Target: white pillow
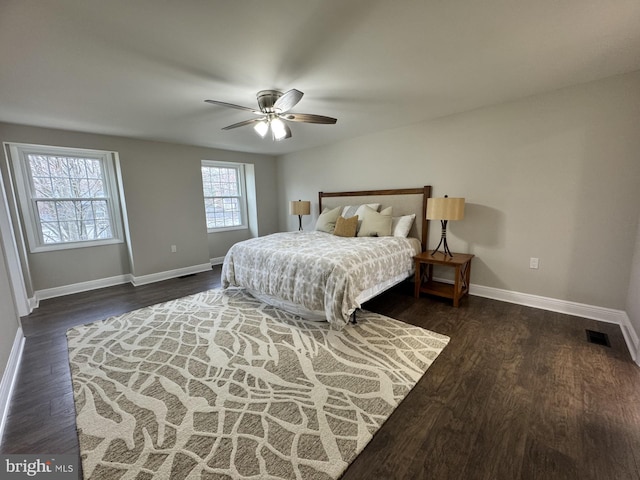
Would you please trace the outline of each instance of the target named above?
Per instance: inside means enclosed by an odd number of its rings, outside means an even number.
[[[379,213],[367,206],[364,210],[364,217],[360,228],[357,235],[358,237],[383,236],[390,236],[392,232],[391,226],[392,224],[392,207],[388,207]]]
[[[398,217],[392,217],[392,235],[395,237],[401,237],[406,238],[410,231],[416,216],[415,214]]]
[[[369,207],[376,211],[379,209],[380,205],[379,203],[373,203],[369,204],[355,205],[344,206],[341,215],[342,217],[347,218],[357,215],[361,218],[363,218],[364,214],[365,207]]]
[[[336,222],[339,216],[341,211],[341,207],[337,207],[334,209],[330,210],[326,208],[323,211],[319,216],[317,220],[315,229],[318,231],[322,231],[328,233],[333,233],[335,228]]]

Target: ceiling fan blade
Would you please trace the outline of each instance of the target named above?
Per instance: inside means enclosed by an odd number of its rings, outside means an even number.
[[[283,113],[288,111],[296,105],[300,101],[304,94],[300,91],[296,89],[291,89],[278,98],[273,105],[273,107],[276,112]]]
[[[264,118],[259,118],[257,119],[253,119],[247,120],[230,125],[226,127],[222,128],[222,130],[228,130],[248,125],[251,125],[262,121],[266,119]]]
[[[337,121],[337,119],[331,117],[319,115],[299,113],[290,113],[288,114],[281,115],[282,118],[286,120],[292,121],[309,123],[326,124],[335,124]]]
[[[252,108],[242,106],[214,100],[205,100],[206,103],[232,108],[240,110],[247,111],[254,113],[254,114],[263,115],[263,112],[261,112]]]

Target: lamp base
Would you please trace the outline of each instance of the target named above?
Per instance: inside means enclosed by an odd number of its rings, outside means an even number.
[[[303,231],[302,224],[302,215],[298,215],[299,221],[299,231]]]
[[[452,258],[453,255],[448,246],[446,238],[446,234],[447,220],[441,220],[441,238],[439,243],[435,249],[431,253],[432,256],[439,250],[441,246],[443,246],[444,254]]]

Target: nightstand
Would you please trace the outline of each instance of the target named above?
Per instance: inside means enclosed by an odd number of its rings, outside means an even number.
[[[415,297],[419,299],[420,293],[430,294],[452,299],[454,307],[458,307],[460,299],[469,293],[469,285],[471,265],[471,261],[474,255],[468,254],[454,253],[452,258],[438,251],[433,255],[429,252],[424,252],[414,257],[415,265]],[[455,279],[454,284],[450,284],[436,281],[433,278],[433,265],[439,265],[451,267],[455,269]]]

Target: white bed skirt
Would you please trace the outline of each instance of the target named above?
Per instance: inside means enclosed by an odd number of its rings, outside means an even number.
[[[261,293],[248,289],[248,292],[257,299],[267,304],[296,315],[307,320],[316,321],[328,321],[324,311],[309,310],[302,306],[277,297]],[[415,271],[411,270],[372,287],[360,293],[356,298],[356,306],[349,310],[350,315],[364,303],[392,287],[413,276]]]

